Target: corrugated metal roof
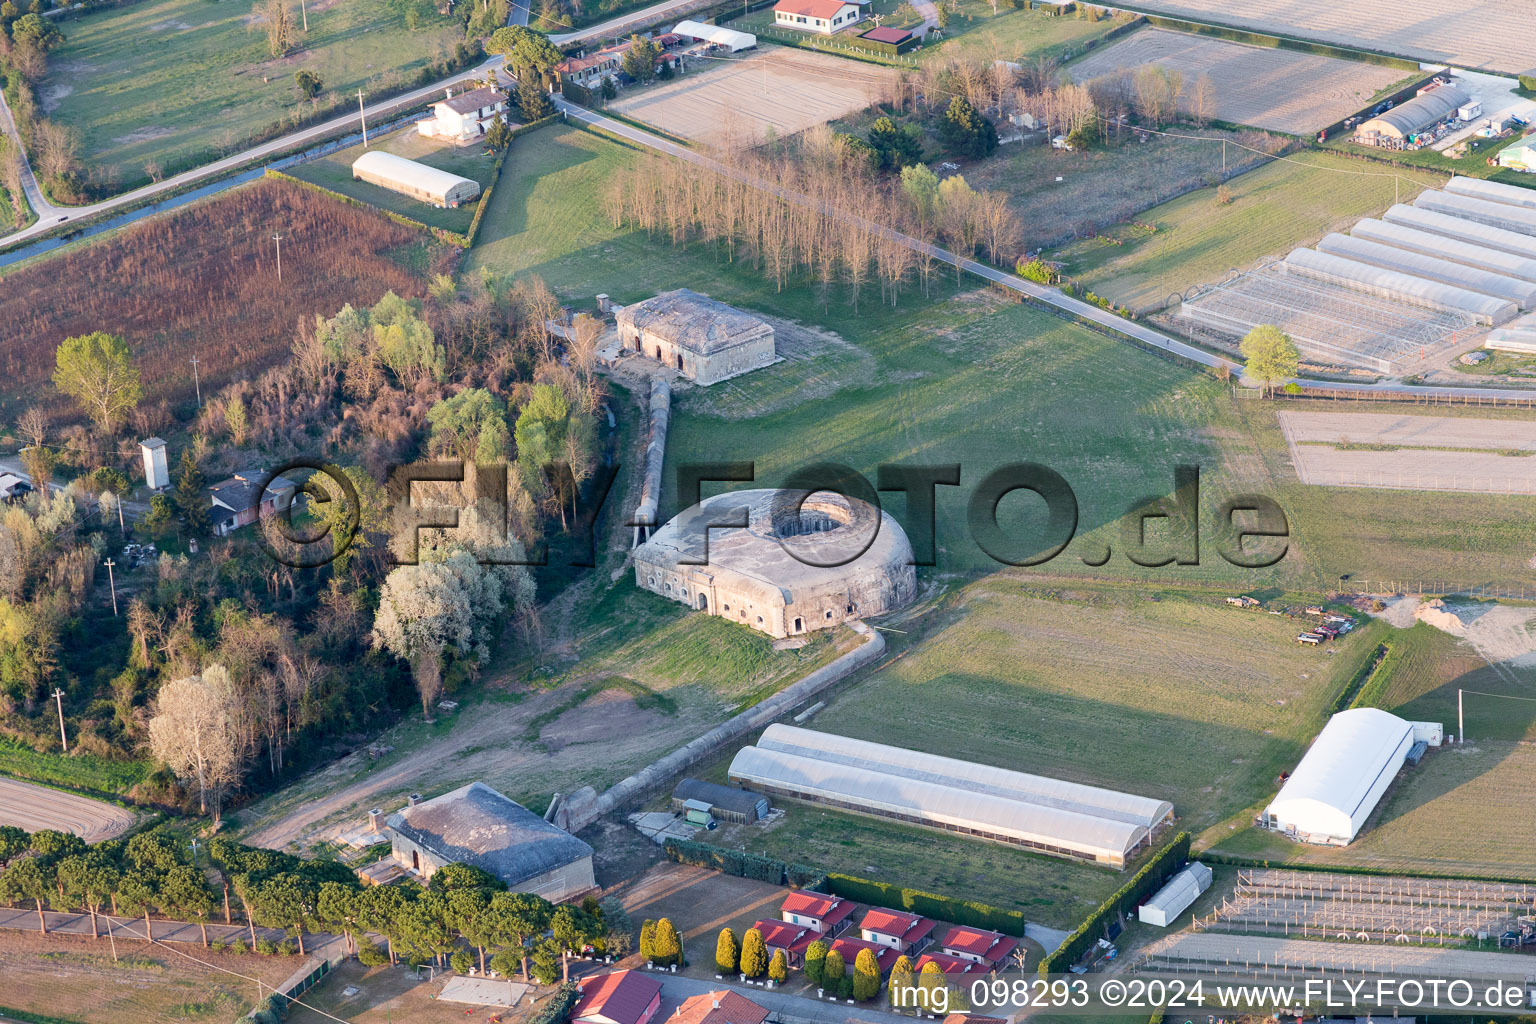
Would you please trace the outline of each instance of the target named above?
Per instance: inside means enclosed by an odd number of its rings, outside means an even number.
[[[1466,265],[1530,282],[1536,282],[1536,259],[1519,255],[1474,242],[1453,238],[1401,224],[1368,218],[1356,223],[1349,232],[1353,237],[1442,258]]]
[[[1363,238],[1333,233],[1324,237],[1317,245],[1320,251],[1427,280],[1439,282],[1508,301],[1528,310],[1536,304],[1536,284],[1505,275],[1455,262],[1444,258]]]
[[[865,768],[919,781],[929,782],[1115,821],[1137,824],[1150,829],[1173,813],[1172,803],[1120,792],[902,748],[781,724],[772,724],[762,733],[758,747],[800,754],[829,762]]]
[[[687,778],[678,783],[672,794],[674,799],[703,801],[707,805],[724,808],[736,813],[754,815],[758,804],[766,799],[760,794],[738,788],[691,778]]]
[[[1400,137],[1411,134],[1444,120],[1454,114],[1471,97],[1457,85],[1444,85],[1414,98],[1362,123],[1357,130],[1363,133],[1375,131]]]
[[[1462,288],[1418,277],[1312,249],[1299,248],[1289,253],[1284,262],[1288,267],[1329,280],[1342,283],[1370,294],[1384,295],[1403,301],[1416,301],[1435,308],[1459,310],[1472,314],[1486,324],[1500,324],[1512,318],[1518,313],[1514,303]]]

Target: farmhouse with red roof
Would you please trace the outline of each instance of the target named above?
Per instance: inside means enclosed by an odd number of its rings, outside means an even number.
[[[854,904],[845,899],[807,890],[802,890],[789,893],[781,907],[781,917],[787,923],[811,928],[823,935],[834,935],[845,927],[854,909]]]
[[[939,946],[946,955],[975,962],[990,967],[995,967],[1004,962],[1019,945],[1018,939],[993,931],[963,926],[957,926],[949,930],[940,941]]]
[[[775,25],[796,30],[829,35],[843,30],[861,20],[862,6],[849,0],[780,0],[774,7]]]
[[[650,1024],[660,1006],[661,983],[654,978],[633,970],[623,970],[584,978],[580,983],[581,997],[571,1012],[570,1019],[577,1024]]]
[[[873,951],[882,974],[888,973],[894,965],[899,956],[897,952],[888,946],[849,937],[835,939],[831,945],[831,949],[839,953],[845,961],[845,973],[852,971],[857,956],[861,950],[868,949]]]
[[[936,925],[934,921],[917,915],[880,908],[872,908],[865,915],[860,925],[863,940],[891,948],[902,954],[914,953],[927,944]]]

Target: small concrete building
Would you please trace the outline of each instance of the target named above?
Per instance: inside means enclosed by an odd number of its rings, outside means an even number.
[[[140,442],[146,485],[153,490],[162,490],[170,485],[170,480],[167,462],[167,448],[165,440],[156,437],[151,437]]]
[[[621,346],[678,371],[684,377],[705,386],[768,365],[775,360],[774,329],[765,321],[688,289],[677,289],[619,309],[615,315]]]
[[[902,529],[892,516],[863,502],[827,492],[814,493],[797,506],[801,491],[754,489],[714,495],[668,522],[635,550],[636,586],[782,639],[837,625],[848,620],[884,614],[906,606],[915,596],[916,580],[912,549]],[[736,521],[745,509],[746,527],[723,528],[709,524]]]
[[[353,177],[441,208],[455,208],[478,197],[481,190],[478,182],[422,163],[379,150],[370,150],[357,158],[352,165]]]
[[[393,859],[426,883],[438,869],[455,862],[476,866],[501,879],[512,891],[532,893],[556,903],[589,893],[596,887],[592,864],[593,850],[587,843],[555,826],[481,782],[475,782],[438,797],[408,806],[387,818]]]

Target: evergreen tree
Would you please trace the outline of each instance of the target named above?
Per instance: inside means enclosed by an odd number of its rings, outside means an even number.
[[[991,154],[997,147],[997,137],[995,126],[962,97],[954,96],[939,127],[939,134],[946,147],[956,155],[971,159],[980,159]]]
[[[504,115],[498,115],[494,120],[486,136],[487,147],[494,152],[501,152],[508,148],[513,140],[512,131],[506,120]]]
[[[185,517],[190,531],[195,535],[206,533],[209,525],[210,500],[205,491],[204,478],[190,449],[183,449],[180,461],[180,469],[175,491],[175,504],[181,515]]]
[[[516,98],[520,112],[525,122],[530,123],[541,120],[554,114],[553,104],[538,82],[530,77],[523,80],[517,85]]]
[[[855,959],[853,973],[853,999],[863,1002],[872,999],[878,994],[881,981],[881,972],[874,951],[866,948],[860,950]]]
[[[611,76],[606,76],[602,79],[601,88],[601,95],[604,102],[613,100],[617,95],[617,86]]]
[[[740,956],[740,971],[750,979],[758,979],[766,972],[768,964],[768,954],[762,934],[755,927],[744,932]]]
[[[824,965],[829,952],[829,945],[825,940],[817,939],[808,946],[803,958],[802,973],[810,984],[817,987],[822,987],[824,982]]]
[[[878,166],[881,170],[898,171],[906,167],[921,163],[922,143],[921,130],[914,125],[898,126],[889,116],[881,116],[873,124],[868,134],[868,143],[876,154]]]
[[[654,935],[657,923],[653,920],[647,919],[642,924],[639,934],[639,946],[638,951],[642,959],[648,963],[656,963]]]
[[[715,956],[717,972],[723,975],[736,973],[739,961],[739,948],[733,931],[728,927],[722,929],[719,934]]]
[[[683,952],[680,937],[674,925],[669,918],[663,917],[656,922],[653,940],[654,960],[658,965],[665,966],[675,965],[684,966]]]
[[[888,998],[893,1008],[902,1008],[912,1004],[909,993],[914,981],[912,960],[907,956],[902,954],[894,963],[888,983]]]
[[[788,967],[786,955],[783,949],[776,949],[768,966],[768,978],[777,985],[781,985],[786,981],[788,974]]]
[[[846,963],[841,953],[834,949],[830,949],[826,954],[822,969],[822,987],[835,991],[839,990],[846,975],[847,968]]]

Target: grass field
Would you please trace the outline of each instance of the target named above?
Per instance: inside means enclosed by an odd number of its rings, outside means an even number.
[[[243,139],[310,106],[295,89],[294,72],[305,68],[321,76],[326,92],[345,97],[361,88],[386,87],[448,53],[463,36],[459,17],[438,15],[428,7],[416,31],[407,29],[401,6],[384,0],[317,0],[308,4],[309,32],[298,32],[298,44],[288,56],[272,59],[251,0],[147,0],[127,6],[113,7],[60,23],[67,40],[49,54],[49,72],[36,91],[47,116],[80,132],[82,159],[88,167],[115,167],[121,180],[137,179],[151,161],[167,168],[208,149],[233,149]]]
[[[1203,188],[1138,214],[1134,223],[1118,225],[1098,236],[1076,241],[1047,255],[1062,263],[1064,272],[1104,297],[1137,310],[1160,309],[1173,293],[1181,293],[1198,284],[1218,280],[1231,270],[1246,270],[1263,257],[1282,256],[1297,246],[1312,244],[1330,231],[1343,230],[1361,218],[1381,213],[1399,198],[1406,203],[1422,189],[1407,178],[1398,182],[1382,167],[1329,154],[1303,151],[1284,160],[1270,161],[1226,183],[1231,201],[1220,202],[1216,188]]]
[[[467,232],[478,207],[478,200],[455,208],[439,208],[353,177],[351,165],[365,150],[360,144],[292,168],[290,172],[293,176],[377,207],[435,227],[459,233]],[[381,140],[372,140],[370,148],[390,153],[476,181],[484,188],[491,186],[497,158],[483,146],[457,147],[422,136],[410,126]]]
[[[111,761],[89,754],[64,755],[50,752],[40,752],[10,739],[0,739],[0,774],[43,784],[104,794],[126,794],[150,775],[155,767],[148,761]]]
[[[824,299],[813,285],[795,282],[780,292],[748,265],[732,265],[704,245],[684,248],[614,227],[601,211],[604,182],[633,152],[588,132],[553,126],[517,140],[492,199],[468,268],[541,276],[566,300],[583,309],[602,291],[625,303],[682,285],[814,330],[821,350],[706,390],[678,393],[668,463],[684,458],[755,460],[758,480],[772,483],[795,466],[831,457],[872,475],[878,463],[959,460],[963,487],[938,489],[940,570],[996,568],[966,534],[965,515],[970,489],[995,465],[1026,458],[1052,466],[1068,479],[1080,503],[1079,537],[1048,571],[1222,580],[1249,586],[1285,579],[1311,587],[1327,586],[1341,575],[1421,574],[1471,582],[1513,582],[1536,547],[1536,528],[1518,498],[1303,487],[1297,481],[1272,403],[1232,394],[1213,380],[981,290],[956,292],[950,276],[939,274],[928,300],[913,285],[894,308],[868,298],[855,310],[840,287]],[[1118,519],[1142,497],[1169,492],[1177,462],[1200,463],[1207,510],[1238,489],[1274,495],[1291,518],[1293,551],[1273,574],[1212,564],[1209,532],[1202,567],[1140,569],[1117,555],[1103,570],[1085,568],[1080,557],[1122,551]],[[886,495],[896,516],[902,515],[900,495]]]

